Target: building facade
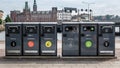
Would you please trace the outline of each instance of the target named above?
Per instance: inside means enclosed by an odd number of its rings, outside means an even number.
[[[50,11],[38,11],[37,9],[37,5],[36,0],[34,0],[33,9],[33,10],[32,12],[28,6],[28,2],[25,2],[25,9],[24,7],[23,12],[21,12],[17,10],[12,11],[10,12],[10,16],[13,22],[56,22],[57,20],[57,7],[52,7],[52,10]]]
[[[64,21],[68,22],[72,21],[72,11],[73,11],[77,12],[77,8],[68,7],[64,7],[64,9],[60,10],[57,11],[57,20],[60,21]]]
[[[66,12],[63,10],[58,10],[57,13],[57,20],[60,21],[71,21],[72,16],[71,13],[72,12]]]
[[[72,21],[78,21],[79,22],[79,21],[87,22],[87,21],[93,21],[93,16],[91,16],[91,14],[88,15],[88,14],[85,13],[81,14],[80,15],[78,14],[78,15],[74,15],[74,16],[72,16],[72,18],[71,18]],[[88,16],[90,16],[88,17]],[[90,17],[90,18],[89,18]]]

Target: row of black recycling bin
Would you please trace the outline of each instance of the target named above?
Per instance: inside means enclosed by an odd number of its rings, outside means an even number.
[[[113,22],[64,22],[60,25],[58,26],[58,23],[56,22],[13,22],[11,23],[12,22],[5,24],[5,28],[6,44],[6,56],[57,56],[57,31],[58,27],[62,27],[62,56],[65,57],[72,57],[89,56],[115,56],[115,23]]]

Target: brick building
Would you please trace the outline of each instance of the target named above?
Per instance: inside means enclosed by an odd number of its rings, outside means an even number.
[[[23,12],[21,12],[17,10],[12,11],[10,12],[10,16],[13,22],[56,22],[57,20],[57,7],[52,7],[52,10],[50,11],[37,11],[37,5],[36,0],[34,0],[33,9],[33,11],[31,11],[28,5],[28,2],[25,2],[25,6],[23,10]]]

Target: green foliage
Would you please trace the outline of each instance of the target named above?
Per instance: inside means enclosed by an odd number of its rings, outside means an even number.
[[[110,15],[106,15],[106,19],[109,20],[111,19],[111,16]]]
[[[11,22],[11,19],[8,14],[6,18],[5,17],[5,22]]]
[[[0,24],[2,24],[2,19],[0,19]]]

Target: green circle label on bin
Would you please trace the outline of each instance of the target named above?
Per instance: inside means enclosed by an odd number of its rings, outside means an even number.
[[[86,41],[85,44],[86,47],[89,48],[92,46],[92,41]]]

